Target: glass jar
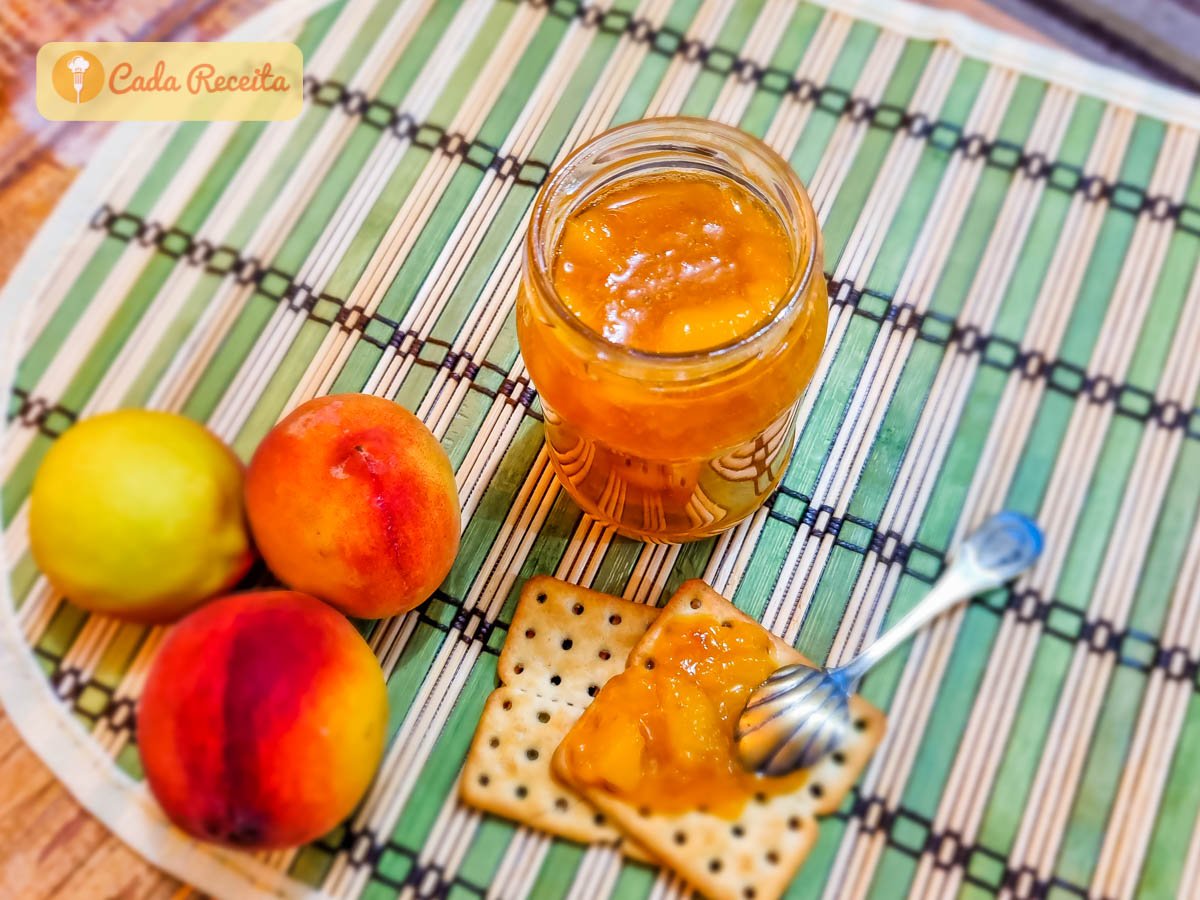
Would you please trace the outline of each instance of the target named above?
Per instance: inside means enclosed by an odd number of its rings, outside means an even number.
[[[821,236],[807,192],[786,161],[759,140],[734,128],[703,119],[676,117],[643,120],[614,128],[575,150],[547,180],[536,199],[525,245],[523,277],[517,305],[517,328],[523,358],[545,409],[545,435],[550,458],[563,485],[584,510],[628,535],[658,541],[690,541],[725,530],[757,509],[782,479],[794,444],[796,404],[816,368],[826,337],[828,298],[823,272]],[[772,312],[727,342],[697,351],[662,353],[624,346],[589,327],[565,305],[554,288],[554,261],[565,223],[592,198],[628,179],[648,176],[727,179],[750,192],[777,216],[792,252],[790,285]]]

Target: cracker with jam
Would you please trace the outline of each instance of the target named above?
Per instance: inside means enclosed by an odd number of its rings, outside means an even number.
[[[847,743],[814,767],[782,778],[769,778],[743,770],[734,754],[732,731],[748,695],[772,670],[805,658],[700,581],[687,581],[661,611],[547,579],[534,579],[523,592],[500,663],[501,685],[489,700],[463,776],[463,798],[470,804],[573,840],[618,844],[633,857],[646,853],[714,900],[771,900],[782,894],[810,851],[817,837],[816,817],[837,810],[883,735],[884,715],[858,696],[851,699],[853,731]]]

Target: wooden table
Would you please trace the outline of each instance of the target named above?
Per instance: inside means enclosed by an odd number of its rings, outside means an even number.
[[[141,859],[78,805],[40,760],[25,746],[13,726],[0,709],[0,898],[39,900],[82,898],[120,898],[126,900],[172,898],[182,900],[196,893]],[[14,84],[12,73],[23,62],[3,55],[13,47],[26,47],[30,55],[45,41],[58,39],[63,34],[88,34],[88,20],[81,21],[66,0],[40,3],[23,22],[0,15],[0,157],[8,167],[0,170],[0,220],[6,224],[0,239],[0,281],[5,280],[42,223],[79,170],[63,161],[53,147],[45,148],[42,134],[32,134],[11,115],[10,101],[3,92]],[[241,0],[138,0],[153,30],[137,29],[137,39],[191,39],[197,34],[217,34],[236,23],[259,5]],[[979,20],[1030,39],[1042,40],[1033,30],[987,5],[983,0],[921,0],[929,5],[959,10]],[[105,3],[85,5],[97,15],[107,11]],[[96,39],[118,39],[107,32]],[[77,27],[67,31],[64,24],[74,21]]]

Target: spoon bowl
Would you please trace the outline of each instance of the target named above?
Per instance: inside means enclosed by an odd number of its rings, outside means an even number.
[[[795,664],[778,669],[752,694],[739,721],[736,742],[737,752],[744,766],[765,775],[776,776],[811,766],[842,745],[850,728],[849,693],[843,679],[834,671]]]

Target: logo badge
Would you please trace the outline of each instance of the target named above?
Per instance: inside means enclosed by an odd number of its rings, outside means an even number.
[[[268,121],[295,118],[301,111],[303,99],[303,55],[295,44],[280,42],[52,42],[41,47],[37,56],[36,106],[45,118],[56,121]]]

